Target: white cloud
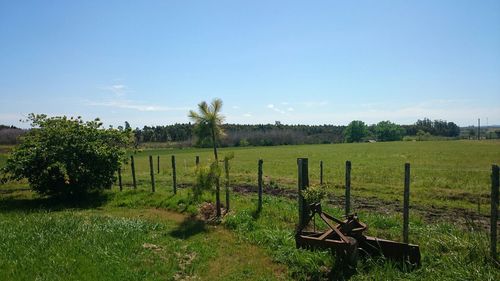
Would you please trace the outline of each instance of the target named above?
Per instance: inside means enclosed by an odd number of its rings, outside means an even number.
[[[240,109],[240,107],[236,105],[231,107],[233,108],[231,109],[236,109],[234,110]]]
[[[184,111],[190,109],[187,107],[170,107],[161,105],[153,104],[147,104],[129,99],[126,98],[127,94],[131,92],[129,88],[125,85],[121,83],[116,83],[117,81],[112,85],[100,88],[107,91],[113,93],[113,96],[109,97],[105,100],[101,101],[85,101],[85,105],[108,107],[122,109],[127,109],[145,112],[154,112],[177,111]]]
[[[101,88],[103,89],[112,92],[115,96],[119,97],[123,96],[128,92],[128,88],[126,85],[122,84],[115,84],[108,86]]]
[[[111,100],[113,101],[95,102],[89,101],[85,104],[95,106],[113,107],[114,108],[129,109],[148,112],[161,111],[185,111],[190,109],[187,107],[168,107],[164,106],[147,104],[143,104],[129,100]]]
[[[310,101],[308,102],[301,103],[305,106],[308,107],[322,107],[328,105],[328,101],[323,101],[319,102]]]
[[[248,113],[243,114],[244,117],[252,117],[252,114]]]
[[[267,107],[268,108],[272,110],[281,114],[286,114],[286,111],[276,107],[275,106],[274,104],[268,104]]]
[[[287,111],[291,111],[289,112],[294,111],[294,108],[290,107],[289,107],[288,106]]]

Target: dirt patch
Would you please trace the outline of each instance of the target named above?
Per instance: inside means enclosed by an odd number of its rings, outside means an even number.
[[[170,211],[163,209],[159,209],[153,208],[145,209],[140,212],[133,212],[128,209],[122,208],[114,208],[106,211],[108,213],[112,215],[125,217],[132,218],[136,218],[150,220],[168,221],[172,221],[176,223],[181,223],[188,217],[182,214]]]
[[[472,229],[470,228],[489,230],[490,221],[490,217],[467,209],[438,207],[434,206],[411,205],[411,212],[421,217],[426,223],[441,222],[448,222],[456,224],[463,228]],[[351,203],[352,208],[356,210],[371,211],[384,214],[402,213],[402,202],[396,201],[385,201],[375,197],[354,197]],[[298,192],[296,190],[281,188],[273,188],[265,187],[262,193],[274,196],[282,196],[291,199],[297,199]],[[258,193],[258,187],[249,185],[240,185],[233,187],[233,191],[243,194]],[[336,206],[344,206],[345,196],[337,196],[329,195],[325,202],[328,204]]]

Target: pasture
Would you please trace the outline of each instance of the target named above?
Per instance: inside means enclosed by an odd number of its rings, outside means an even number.
[[[397,142],[311,145],[265,147],[221,148],[220,155],[234,154],[235,158],[231,161],[231,179],[233,185],[256,185],[258,159],[263,159],[265,183],[269,186],[296,190],[297,174],[296,159],[300,157],[309,158],[309,172],[312,184],[319,184],[319,162],[324,161],[324,181],[333,195],[340,197],[344,195],[345,161],[349,159],[352,163],[351,195],[355,205],[358,198],[378,199],[385,203],[396,202],[402,198],[404,177],[404,162],[411,163],[411,204],[426,207],[453,208],[477,211],[479,202],[481,214],[487,214],[489,201],[491,164],[500,162],[500,141],[429,141],[427,142]],[[211,149],[162,149],[158,150],[145,150],[135,154],[136,172],[139,182],[150,182],[148,156],[153,155],[156,170],[157,155],[160,155],[160,174],[156,176],[158,188],[171,188],[172,184],[171,155],[176,155],[177,183],[193,183],[195,156],[199,154],[201,163],[208,163],[213,156]],[[125,184],[131,184],[130,165],[125,165],[123,174]]]
[[[124,190],[119,192],[117,186],[98,197],[76,205],[66,202],[55,202],[32,193],[24,182],[5,184],[0,193],[0,274],[10,280],[59,280],[61,275],[66,280],[283,280],[313,280],[330,279],[371,280],[499,280],[500,271],[488,257],[488,237],[479,221],[472,220],[457,224],[439,217],[428,217],[412,209],[410,217],[410,242],[420,244],[422,255],[422,267],[412,271],[405,270],[392,263],[377,259],[361,260],[355,273],[344,272],[329,252],[311,252],[295,248],[293,233],[297,219],[297,204],[296,199],[265,194],[263,209],[258,213],[256,193],[231,192],[231,211],[218,226],[207,225],[193,217],[198,211],[189,199],[187,187],[194,182],[195,155],[199,155],[202,163],[207,163],[212,155],[211,149],[161,149],[140,151],[134,154],[138,184],[137,190],[133,190],[129,162],[123,169]],[[311,184],[319,182],[319,160],[324,161],[324,181],[329,184],[329,196],[340,197],[343,193],[345,160],[352,161],[352,197],[354,209],[369,226],[368,234],[401,242],[401,213],[382,207],[402,198],[404,162],[412,164],[411,204],[430,214],[437,207],[445,209],[451,214],[459,209],[477,213],[477,198],[483,200],[482,217],[489,211],[490,165],[500,159],[500,142],[448,141],[444,142],[407,142],[232,148],[220,149],[221,156],[234,152],[235,157],[231,162],[231,187],[255,186],[257,181],[257,160],[263,158],[266,189],[296,190],[297,172],[296,157],[309,157]],[[177,182],[181,187],[176,195],[172,194],[171,155],[176,155]],[[148,155],[154,155],[156,192],[151,192]],[[342,205],[329,202],[324,206],[328,212],[339,218],[343,213]],[[362,206],[373,201],[382,202],[377,208],[371,209]],[[156,155],[160,155],[160,174],[156,170]],[[205,193],[203,199],[214,201],[213,194]],[[0,160],[5,161],[5,153]]]

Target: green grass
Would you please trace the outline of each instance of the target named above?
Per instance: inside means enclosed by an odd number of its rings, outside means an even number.
[[[125,190],[119,193],[116,188],[102,196],[75,206],[38,197],[29,191],[15,191],[20,187],[26,187],[26,183],[10,183],[2,187],[0,201],[0,276],[6,276],[6,280],[171,280],[182,277],[195,276],[203,280],[269,280],[286,278],[300,280],[342,277],[342,270],[335,265],[334,258],[329,252],[313,252],[295,249],[293,234],[297,217],[297,205],[295,201],[281,197],[265,196],[263,211],[256,213],[256,195],[232,194],[232,211],[222,222],[223,228],[204,226],[184,217],[196,214],[197,206],[188,198],[188,189],[180,189],[177,195],[171,193],[170,154],[177,156],[178,183],[192,183],[195,155],[200,155],[204,163],[212,155],[209,149],[163,150],[143,151],[135,156],[139,183],[138,190],[131,190],[130,170],[124,171]],[[234,151],[231,174],[237,184],[256,184],[257,159],[264,158],[264,174],[282,187],[296,189],[296,157],[309,157],[312,183],[318,180],[318,160],[324,160],[326,180],[332,184],[330,191],[334,194],[342,194],[343,162],[348,159],[353,163],[353,197],[374,196],[382,200],[393,200],[401,197],[403,165],[406,161],[412,162],[412,203],[457,208],[475,208],[469,197],[483,196],[484,203],[488,203],[489,167],[500,155],[500,142],[449,141],[445,142],[413,142],[299,146],[222,149],[222,154]],[[412,213],[410,224],[410,241],[420,245],[422,254],[422,267],[412,271],[401,270],[396,265],[379,259],[360,261],[352,280],[500,280],[500,271],[488,257],[488,238],[482,227],[471,222],[467,225],[437,222],[429,223],[427,219]],[[400,214],[359,210],[360,218],[369,225],[369,235],[400,241],[402,224]],[[147,157],[149,155],[161,155],[161,171],[157,178],[157,193],[151,193]],[[342,212],[339,206],[324,206],[328,212],[340,218]],[[159,245],[161,250],[145,249],[143,243]],[[213,194],[204,194],[204,200],[213,200]],[[188,266],[179,262],[190,261]]]
[[[0,214],[0,274],[2,280],[215,280],[271,280],[286,279],[286,268],[274,264],[260,248],[238,241],[229,231],[219,228],[208,227],[201,222],[179,214],[156,209],[151,209],[145,205],[141,208],[115,208],[110,205],[86,210],[78,209],[55,211],[48,211],[41,206],[36,210],[26,211],[3,210]],[[11,199],[1,198],[0,207],[7,201]]]
[[[203,280],[271,280],[278,279],[315,280],[341,276],[342,268],[336,267],[334,257],[328,252],[312,252],[295,248],[293,233],[297,217],[297,205],[295,201],[281,197],[265,196],[261,213],[256,212],[257,199],[255,195],[232,194],[232,212],[222,220],[223,228],[207,226],[188,217],[196,213],[196,208],[188,197],[189,190],[181,189],[176,196],[164,188],[153,194],[144,187],[137,190],[107,191],[101,200],[92,199],[92,204],[71,205],[63,202],[59,204],[40,198],[28,191],[14,191],[0,196],[0,274],[10,280],[173,280],[177,277],[195,276]],[[488,258],[488,241],[486,233],[479,230],[464,231],[462,227],[442,223],[426,224],[419,216],[412,216],[410,223],[410,242],[420,244],[422,255],[422,267],[413,271],[403,271],[393,264],[379,259],[363,260],[358,263],[358,270],[350,280],[487,280],[499,280],[500,272]],[[400,215],[360,212],[361,219],[369,225],[369,235],[400,241],[402,225]],[[324,205],[327,212],[340,218],[342,210],[337,207]],[[158,245],[159,249],[143,248],[144,243]],[[206,193],[203,200],[213,200],[213,194]],[[189,261],[189,265],[182,265],[180,261]]]
[[[296,189],[296,158],[301,157],[309,158],[311,183],[319,183],[319,160],[324,161],[324,181],[329,184],[331,194],[340,195],[344,193],[345,161],[349,159],[352,163],[352,197],[374,197],[387,201],[394,201],[402,198],[404,167],[405,162],[411,163],[411,200],[414,205],[460,208],[476,210],[478,202],[483,205],[489,204],[490,180],[491,163],[500,162],[500,141],[429,141],[427,142],[402,142],[314,145],[266,147],[228,148],[219,149],[222,155],[234,152],[235,158],[231,162],[231,176],[234,183],[256,185],[258,159],[263,158],[265,182],[288,188]],[[171,187],[171,155],[176,155],[177,183],[192,183],[195,157],[199,155],[203,164],[207,163],[213,156],[211,149],[161,149],[159,150],[145,150],[135,155],[138,180],[142,183],[150,182],[148,156],[153,154],[156,168],[156,155],[160,155],[160,174],[155,174],[160,187]],[[130,185],[132,181],[129,164],[124,169],[124,182]],[[483,207],[482,209],[485,215],[488,210]]]
[[[257,162],[260,157],[264,160],[264,171],[265,183],[295,189],[297,173],[296,159],[300,157],[309,158],[310,175],[311,183],[319,183],[319,160],[324,161],[324,181],[330,185],[329,192],[338,196],[344,194],[345,160],[352,161],[352,195],[354,200],[358,197],[368,198],[373,197],[386,201],[393,202],[402,198],[404,167],[405,162],[411,163],[411,202],[415,205],[477,210],[478,201],[481,205],[489,205],[491,163],[500,163],[500,141],[459,141],[398,142],[343,144],[308,145],[267,147],[221,148],[220,155],[234,153],[235,157],[231,162],[231,178],[234,184],[256,185],[257,177]],[[171,154],[176,156],[177,180],[178,184],[193,183],[195,156],[199,155],[202,163],[207,163],[213,158],[212,149],[180,149],[169,148],[161,149],[144,150],[135,154],[136,173],[139,184],[147,187],[150,181],[148,156],[153,154],[155,170],[157,162],[156,156],[160,155],[160,173],[155,175],[158,188],[170,188],[172,184]],[[123,180],[126,187],[131,187],[132,181],[129,162],[123,168]],[[6,155],[0,153],[0,168],[5,161]],[[487,207],[482,207],[483,214],[487,214]]]

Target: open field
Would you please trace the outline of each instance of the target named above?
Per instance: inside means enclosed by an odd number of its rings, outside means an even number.
[[[324,180],[329,186],[329,192],[338,197],[344,195],[345,161],[349,159],[352,163],[352,197],[355,205],[358,197],[380,199],[387,202],[394,202],[402,198],[405,161],[411,163],[411,202],[415,205],[465,209],[477,211],[479,201],[482,214],[487,214],[489,201],[491,164],[500,161],[500,141],[431,141],[427,142],[402,142],[313,145],[266,147],[224,148],[219,151],[223,155],[233,152],[235,157],[231,162],[231,177],[235,185],[256,185],[258,158],[264,159],[264,179],[269,186],[296,189],[296,158],[301,157],[309,158],[311,184],[319,183],[319,160],[324,161]],[[146,150],[135,154],[137,175],[140,182],[150,182],[148,155],[153,155],[156,170],[156,156],[160,154],[160,174],[156,176],[159,188],[171,188],[171,162],[170,155],[176,155],[177,183],[192,183],[196,155],[200,156],[202,163],[207,163],[213,155],[211,149],[162,149],[160,150]],[[126,184],[132,184],[130,166],[126,164],[123,177]]]
[[[189,200],[187,188],[181,188],[176,196],[172,194],[170,155],[177,155],[177,183],[192,184],[195,156],[199,155],[203,164],[213,155],[211,149],[147,150],[135,154],[138,183],[138,190],[131,190],[130,166],[123,171],[124,191],[120,193],[116,187],[102,195],[75,206],[39,197],[26,189],[27,183],[7,183],[0,191],[0,275],[12,280],[63,280],[103,280],[214,280],[273,280],[291,279],[300,280],[336,279],[369,280],[500,280],[500,271],[488,257],[488,239],[480,222],[473,219],[464,224],[456,225],[438,218],[431,223],[415,211],[419,207],[431,213],[433,205],[448,209],[451,214],[460,207],[477,213],[475,198],[483,198],[482,214],[488,213],[490,164],[500,159],[500,142],[448,141],[444,142],[410,142],[237,148],[221,149],[222,155],[234,152],[235,158],[231,162],[231,180],[238,191],[231,194],[232,212],[222,220],[222,226],[209,226],[193,218],[198,206]],[[326,252],[312,252],[295,249],[293,233],[297,219],[297,203],[292,197],[265,195],[262,213],[256,212],[256,195],[242,191],[256,183],[257,160],[262,157],[268,191],[277,186],[293,192],[296,188],[296,157],[309,157],[311,183],[318,183],[320,159],[324,161],[325,181],[330,184],[330,195],[338,197],[343,193],[344,161],[351,160],[353,164],[352,181],[354,209],[369,226],[368,235],[401,241],[402,220],[400,213],[383,208],[368,209],[361,206],[375,201],[392,203],[402,197],[403,165],[408,160],[412,165],[412,213],[410,217],[410,242],[421,245],[422,267],[408,272],[380,259],[359,261],[357,273],[346,272],[337,266],[331,254]],[[160,155],[160,174],[155,174],[157,181],[156,193],[150,193],[149,155]],[[338,218],[342,213],[342,205],[334,200],[325,205],[326,210]],[[204,199],[213,201],[213,195],[206,193]],[[6,154],[0,156],[0,163],[5,160]]]

